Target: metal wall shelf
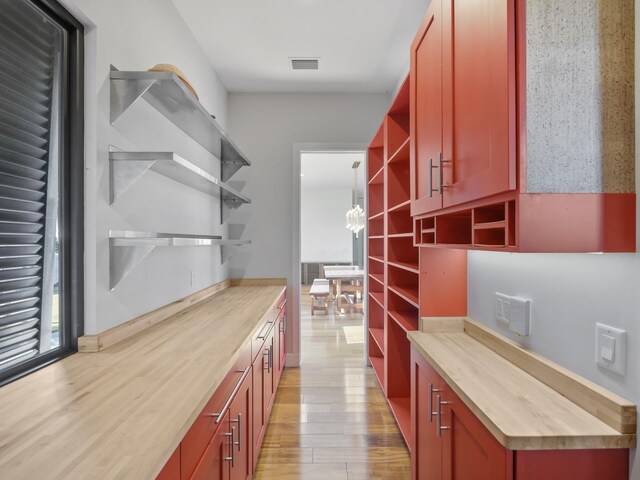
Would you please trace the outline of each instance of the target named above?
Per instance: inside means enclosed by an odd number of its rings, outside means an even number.
[[[148,255],[157,247],[207,246],[217,245],[221,246],[221,255],[222,263],[226,262],[240,245],[250,244],[251,240],[223,240],[221,236],[168,233],[161,233],[120,230],[109,230],[110,250],[110,289],[113,290],[117,284],[131,272]]]
[[[243,204],[251,203],[250,199],[224,183],[217,178],[176,154],[172,152],[139,152],[119,151],[110,146],[113,150],[109,152],[110,166],[110,201],[111,205],[147,171],[150,170],[207,194],[221,198],[221,224],[228,216],[230,210],[238,207]]]
[[[112,124],[141,97],[145,100],[180,129],[221,160],[221,175],[223,183],[227,181],[242,167],[252,165],[249,160],[232,141],[202,105],[187,89],[179,78],[171,72],[121,71],[112,66],[110,74],[110,119]]]

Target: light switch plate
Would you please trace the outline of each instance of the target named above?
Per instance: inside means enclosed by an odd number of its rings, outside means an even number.
[[[516,297],[510,297],[509,304],[510,309],[508,317],[509,325],[509,329],[513,332],[521,336],[529,336],[531,333],[531,301],[527,299]]]
[[[596,363],[600,366],[617,374],[624,375],[626,370],[626,331],[600,323],[596,323]]]

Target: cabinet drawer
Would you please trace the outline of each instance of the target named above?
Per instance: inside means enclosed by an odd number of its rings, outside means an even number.
[[[273,315],[269,315],[267,320],[263,323],[260,329],[254,335],[251,342],[252,364],[255,363],[258,356],[263,350],[265,340],[269,335],[273,327],[276,322],[276,314],[274,313]]]
[[[239,357],[214,394],[206,405],[185,436],[181,445],[181,478],[190,478],[210,441],[222,423],[211,414],[218,413],[222,410],[242,376],[244,371],[251,366],[251,345],[248,341],[246,345],[242,350]]]

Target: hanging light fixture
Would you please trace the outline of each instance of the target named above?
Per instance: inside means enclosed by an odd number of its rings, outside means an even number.
[[[358,203],[358,179],[357,172],[360,162],[358,161],[353,163],[352,168],[354,172],[353,208],[346,213],[346,228],[351,230],[357,238],[360,231],[364,229],[365,223],[365,213]]]

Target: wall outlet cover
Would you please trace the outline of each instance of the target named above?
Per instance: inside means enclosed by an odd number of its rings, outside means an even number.
[[[513,332],[521,336],[529,336],[531,333],[531,300],[517,297],[510,297],[509,304],[509,310],[508,315],[505,311],[505,316],[508,320],[509,324],[509,329]]]
[[[496,292],[495,295],[494,310],[496,320],[500,322],[508,324],[509,320],[510,312],[510,297],[504,294]]]
[[[596,323],[596,347],[595,358],[596,362],[600,367],[621,375],[625,375],[626,371],[626,331],[604,324]]]

